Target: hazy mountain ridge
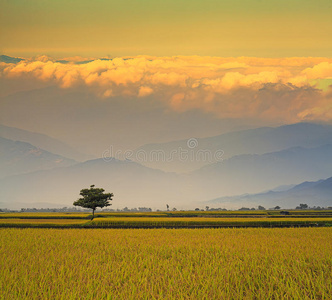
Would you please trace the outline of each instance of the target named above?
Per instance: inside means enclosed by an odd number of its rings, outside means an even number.
[[[86,158],[73,157],[65,153],[57,152],[53,149],[48,149],[43,145],[38,145],[32,141],[27,141],[48,151],[81,161],[101,157],[106,150],[114,149],[107,155],[122,158],[114,152],[118,150],[125,151],[135,149],[143,144],[158,141],[174,140],[189,137],[194,133],[199,136],[211,136],[239,128],[247,128],[249,120],[240,120],[212,118],[204,112],[191,110],[180,114],[171,110],[165,113],[166,105],[164,101],[157,101],[150,97],[143,97],[133,102],[131,97],[121,96],[112,97],[110,101],[104,101],[90,90],[83,87],[79,89],[65,89],[58,87],[51,82],[45,83],[44,81],[32,82],[21,81],[17,82],[8,79],[5,83],[5,91],[0,91],[0,104],[1,118],[0,123],[17,128],[22,128],[34,132],[39,132],[41,127],[45,134],[56,137],[80,151],[95,156]],[[250,126],[257,126],[261,123],[257,121],[258,124]],[[14,140],[16,138],[6,137]]]
[[[182,187],[178,179],[178,175],[148,168],[131,161],[122,161],[114,159],[96,159],[77,164],[72,166],[45,171],[38,171],[27,174],[8,177],[0,180],[0,197],[3,207],[10,207],[11,203],[22,202],[22,199],[28,203],[35,202],[64,203],[69,206],[79,197],[79,191],[83,188],[89,187],[92,184],[102,187],[106,190],[114,193],[117,200],[117,205],[123,206],[135,206],[147,205],[155,207],[164,207],[167,203],[171,204],[176,203],[183,198]]]
[[[219,151],[223,152],[222,158],[227,159],[237,155],[248,154],[261,154],[279,151],[293,147],[315,147],[327,144],[332,144],[332,126],[312,123],[295,123],[297,124],[286,125],[278,127],[262,127],[258,128],[232,132],[212,137],[204,138],[193,138],[186,140],[173,141],[168,143],[150,144],[144,145],[136,150],[136,152],[142,152],[146,153],[147,161],[139,161],[143,164],[147,166],[161,169],[165,171],[172,171],[185,172],[192,171],[205,165],[211,163],[216,162],[215,155]],[[161,150],[166,158],[172,157],[172,159],[155,161],[151,153]],[[189,157],[192,153],[192,156],[199,158],[195,160],[187,159],[181,159],[179,154],[182,150],[187,151]],[[203,159],[197,152],[207,151],[208,159]],[[175,150],[175,155],[170,153]]]
[[[224,161],[207,166],[189,174],[168,173],[157,169],[152,169],[128,160],[123,161],[110,158],[91,160],[71,166],[10,177],[0,180],[0,199],[8,204],[24,200],[28,202],[37,202],[64,203],[69,206],[78,196],[79,190],[93,184],[115,193],[117,207],[130,206],[128,207],[146,206],[157,208],[162,208],[166,205],[188,208],[209,199],[214,199],[223,195],[234,195],[246,193],[256,193],[278,185],[287,184],[291,182],[300,183],[305,180],[316,180],[330,175],[332,167],[332,145],[326,145],[321,147],[310,149],[299,147],[261,155],[241,155]],[[242,198],[230,197],[231,201],[227,207],[234,207],[238,201],[248,201],[249,198]],[[318,198],[312,197],[318,202],[314,205],[323,205]],[[279,195],[278,192],[270,192],[266,194]],[[302,183],[304,189],[308,184]],[[310,162],[308,158],[313,158]]]
[[[28,131],[21,129],[16,128],[3,125],[0,124],[0,137],[1,137],[15,141],[19,141],[28,143],[33,145],[36,147],[43,149],[52,153],[56,154],[73,159],[79,161],[84,161],[92,158],[92,156],[81,153],[73,148],[58,140],[43,134]]]
[[[33,171],[50,169],[58,167],[64,167],[72,165],[77,163],[76,161],[44,150],[28,143],[19,141],[15,141],[8,139],[0,137],[0,178],[25,173],[33,172]]]
[[[323,180],[319,180],[314,182],[304,182],[286,191],[279,192],[271,191],[263,193],[253,194],[247,194],[230,197],[222,197],[208,201],[209,205],[216,205],[232,203],[243,206],[247,205],[252,206],[262,205],[268,208],[279,206],[282,208],[294,208],[301,203],[305,203],[311,206],[323,206],[327,207],[332,206],[332,177]]]
[[[185,207],[189,208],[210,199],[247,193],[253,194],[279,186],[302,183],[303,188],[311,184],[303,181],[313,181],[330,176],[332,168],[332,144],[323,144],[315,147],[307,148],[299,146],[261,154],[240,154],[218,162],[208,164],[189,173],[179,174],[156,169],[128,160],[123,161],[112,158],[90,160],[67,167],[62,167],[46,171],[39,171],[21,175],[13,176],[0,180],[0,201],[9,204],[25,201],[34,202],[64,203],[69,206],[78,196],[79,190],[92,184],[102,187],[116,195],[117,207],[132,206],[148,206],[158,208],[164,207],[166,203],[172,206]],[[308,128],[309,141],[305,139],[305,133],[296,139],[303,144],[322,143],[329,140],[331,126],[302,123],[283,127],[291,126],[296,133],[301,128]],[[250,137],[253,150],[255,133],[259,132],[260,138],[255,139],[263,143],[262,137],[270,136],[273,128],[264,127],[257,129],[242,131],[241,135]],[[228,197],[232,202],[229,207],[233,206],[240,201],[248,201],[249,198]],[[295,133],[281,139],[291,144],[296,143],[290,139]],[[239,133],[227,133],[238,143]],[[278,187],[282,190],[266,193],[270,195],[290,189],[283,187]],[[272,142],[264,148],[274,147]],[[317,201],[316,205],[323,205]]]
[[[192,178],[202,190],[208,191],[208,194],[218,192],[224,195],[235,195],[245,193],[255,193],[278,186],[293,183],[300,183],[306,180],[317,180],[321,178],[330,176],[332,168],[332,145],[325,145],[315,148],[309,148],[297,147],[275,152],[260,155],[256,154],[251,154],[239,155],[223,161],[205,166],[191,173]]]

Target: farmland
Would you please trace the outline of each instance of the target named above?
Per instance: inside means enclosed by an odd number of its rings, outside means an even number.
[[[329,299],[332,292],[332,228],[270,228],[216,229],[95,229],[36,229],[0,228],[0,251],[2,259],[0,263],[0,299]]]
[[[98,228],[207,228],[230,227],[303,227],[332,226],[332,218],[213,218],[195,217],[187,218],[183,217],[177,218],[135,217],[116,217],[111,218],[97,218],[92,221],[81,219],[54,219],[48,218],[42,219],[38,218],[34,219],[30,218],[25,219],[15,218],[6,218],[0,219],[0,227],[39,228]]]
[[[194,227],[268,227],[291,226],[319,226],[332,225],[332,218],[213,218],[195,217],[187,218],[183,217],[177,218],[132,218],[128,217],[126,218],[99,218],[95,219],[91,222],[84,224],[85,227],[98,227],[105,228],[103,227],[124,228],[159,228],[157,227],[166,228],[172,228],[183,227],[187,228]]]
[[[29,225],[38,227],[40,225],[47,225],[52,226],[52,225],[56,226],[67,225],[82,224],[86,223],[86,220],[68,219],[28,219],[10,218],[0,219],[0,226],[13,225],[22,225],[23,227]]]
[[[96,218],[92,220],[90,213],[0,213],[0,254],[2,258],[0,265],[0,299],[270,299],[329,299],[332,289],[332,212],[327,210],[317,211],[294,211],[284,216],[278,211],[188,211],[133,213],[104,212],[96,214]]]
[[[91,220],[91,215],[88,213],[4,213],[0,214],[0,227],[18,227],[22,228],[26,227],[61,228],[144,228],[194,228],[237,227],[265,227],[320,226],[332,226],[332,211],[328,210],[316,211],[295,211],[289,211],[289,215],[283,215],[278,211],[189,211],[167,212],[127,213],[114,213],[104,212],[96,214],[95,220]]]

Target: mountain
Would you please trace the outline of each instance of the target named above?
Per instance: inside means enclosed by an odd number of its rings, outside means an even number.
[[[17,63],[23,60],[24,59],[13,57],[12,57],[5,55],[0,55],[0,62],[9,63]]]
[[[30,144],[25,142],[15,141],[7,139],[0,137],[0,178],[8,176],[30,172],[40,170],[50,169],[58,167],[64,167],[76,164],[76,160],[69,159],[62,156],[51,153],[42,149],[36,147]]]
[[[80,88],[66,89],[55,86],[50,82],[32,80],[27,81],[25,76],[21,78],[0,78],[3,83],[0,89],[0,123],[10,126],[37,132],[41,131],[45,134],[56,137],[84,153],[90,153],[96,157],[102,157],[105,151],[113,149],[106,154],[120,159],[126,157],[121,154],[130,152],[141,145],[152,141],[161,142],[185,138],[193,133],[199,136],[211,136],[239,128],[247,128],[248,124],[259,123],[259,120],[252,120],[211,118],[211,115],[199,110],[190,110],[180,114],[176,111],[170,110],[168,105],[163,101],[156,100],[153,96],[149,97],[143,97],[136,101],[125,95],[113,96],[107,101],[102,100],[94,91]],[[78,157],[73,157],[65,153],[57,152],[53,149],[48,149],[31,141],[26,141],[51,152],[81,161]],[[122,150],[120,154],[116,154],[118,150]]]
[[[329,207],[332,206],[332,177],[325,180],[320,180],[313,182],[304,182],[286,191],[278,192],[272,191],[256,194],[249,194],[230,197],[222,197],[206,202],[210,205],[220,206],[220,204],[227,205],[232,204],[238,206],[248,206],[250,207],[260,205],[268,207],[274,207],[278,205],[282,208],[294,208],[301,203],[305,203],[312,207],[313,206]]]
[[[34,203],[38,202],[61,203],[67,206],[71,205],[77,198],[80,190],[93,184],[115,194],[114,202],[115,208],[146,206],[161,209],[168,203],[171,207],[184,208],[193,208],[197,203],[227,195],[231,196],[246,193],[255,193],[281,185],[293,183],[300,183],[307,179],[313,181],[330,176],[332,168],[332,145],[327,145],[310,149],[299,147],[260,155],[239,155],[218,163],[211,164],[188,174],[179,174],[166,172],[144,166],[132,161],[109,158],[91,160],[71,166],[7,177],[0,180],[0,201],[4,207],[8,208],[18,202]],[[241,198],[238,202],[240,206],[244,206],[245,201]],[[233,197],[228,207],[235,206]],[[314,205],[323,205],[319,201]],[[278,192],[269,192],[273,194]]]
[[[328,144],[332,144],[332,126],[309,123],[296,123],[298,124],[286,125],[274,128],[270,127],[263,127],[254,129],[232,132],[212,137],[204,138],[194,138],[166,143],[144,145],[135,151],[134,160],[150,167],[157,168],[166,171],[185,172],[192,171],[205,165],[242,154],[263,154],[269,152],[274,152],[294,147],[316,147]]]
[[[43,134],[37,133],[32,132],[16,128],[5,126],[0,124],[0,137],[16,141],[26,142],[33,145],[37,147],[53,153],[79,161],[84,161],[92,158],[91,155],[87,155],[79,152],[62,142],[58,140]]]
[[[306,180],[317,180],[323,177],[327,177],[331,174],[332,166],[332,145],[325,145],[314,148],[309,148],[297,147],[275,152],[268,153],[260,155],[256,154],[251,154],[239,155],[226,160],[208,165],[190,174],[190,179],[201,192],[201,197],[206,199],[206,197],[215,198],[219,195],[235,195],[245,193],[255,193],[281,185],[286,185],[292,183],[300,183]]]
[[[39,171],[5,178],[0,180],[0,200],[2,208],[10,208],[16,206],[16,202],[27,203],[24,207],[28,207],[30,203],[43,202],[54,203],[52,204],[60,203],[69,206],[79,197],[79,191],[83,188],[88,188],[92,183],[98,187],[102,187],[109,192],[113,192],[115,196],[113,201],[117,208],[128,206],[132,207],[145,206],[150,206],[156,208],[165,208],[167,203],[172,207],[179,204],[184,199],[181,182],[178,175],[148,168],[134,162],[128,161],[122,161],[110,158],[92,160],[67,167],[43,171]]]

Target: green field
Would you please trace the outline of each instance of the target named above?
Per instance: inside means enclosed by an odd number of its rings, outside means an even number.
[[[288,215],[281,215],[279,211],[192,211],[158,212],[135,213],[125,212],[104,212],[96,214],[95,219],[91,221],[91,214],[87,213],[40,213],[36,212],[32,213],[0,213],[0,227],[14,227],[27,228],[31,227],[52,228],[149,228],[198,228],[209,227],[213,228],[218,227],[271,227],[328,226],[332,226],[332,210],[321,210],[317,211],[309,210],[291,210]]]
[[[299,211],[289,211],[290,215],[281,215],[279,211],[190,211],[168,212],[128,213],[121,212],[119,213],[97,213],[95,219],[91,221],[91,214],[87,213],[4,213],[0,214],[0,227],[15,227],[26,228],[31,227],[54,228],[160,228],[176,228],[225,227],[272,227],[327,226],[332,226],[332,211],[327,210],[315,211]]]
[[[47,225],[51,226],[74,225],[83,224],[87,223],[87,220],[75,219],[52,219],[48,218],[44,219],[28,219],[10,218],[6,218],[4,219],[0,219],[0,226],[5,226],[3,227],[19,225],[24,226],[22,227],[27,226],[32,225],[30,226]]]
[[[97,218],[90,222],[88,222],[83,226],[90,227],[108,227],[133,228],[137,227],[142,228],[170,227],[174,228],[179,227],[237,227],[241,226],[246,227],[267,227],[290,226],[332,226],[332,218],[252,218],[234,218],[192,217],[162,218],[144,217],[146,218],[128,217],[124,218],[124,217],[112,218]]]
[[[292,228],[202,229],[92,229],[28,229],[0,228],[0,235],[0,299],[265,299],[331,299],[332,291],[332,228]]]
[[[9,218],[11,219],[15,218],[20,219],[89,219],[91,214],[87,213],[62,213],[54,212],[50,213],[36,212],[30,213],[22,212],[18,212],[16,213],[0,213],[0,220]]]
[[[18,218],[6,218],[0,219],[0,227],[14,227],[27,228],[31,227],[52,228],[58,228],[62,227],[71,228],[195,228],[204,227],[208,228],[219,227],[289,227],[308,226],[312,227],[321,226],[332,226],[332,218],[247,218],[228,218],[186,217],[169,218],[155,217],[107,217],[103,218],[96,218],[92,221],[84,219],[55,219],[47,218],[43,219],[39,218],[26,218],[22,219]]]

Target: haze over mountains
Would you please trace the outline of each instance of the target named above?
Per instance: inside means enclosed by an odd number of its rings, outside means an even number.
[[[10,127],[21,128],[33,132],[43,133],[65,143],[78,151],[93,155],[84,160],[99,157],[112,146],[113,150],[133,150],[144,144],[154,142],[161,142],[192,137],[194,131],[196,136],[205,137],[239,129],[257,127],[262,124],[259,120],[235,119],[223,119],[214,117],[198,110],[187,111],[180,114],[169,109],[166,103],[151,97],[137,98],[118,96],[107,99],[100,98],[84,87],[77,89],[64,89],[43,81],[20,80],[20,78],[13,80],[3,77],[0,92],[0,123]],[[51,152],[56,152],[46,148],[44,143],[40,147]],[[31,140],[22,140],[30,143],[34,145]],[[75,160],[82,160],[75,156]],[[16,138],[6,137],[14,140]]]
[[[42,149],[36,147],[28,143],[19,141],[14,141],[0,137],[0,178],[8,176],[31,172],[39,170],[43,170],[69,166],[77,163],[75,160],[69,159],[59,155],[51,153]]]
[[[167,144],[143,146],[139,149],[162,149],[166,152],[180,146],[189,151],[203,149],[213,152],[223,147],[225,151],[221,161],[211,163],[197,160],[180,161],[175,158],[169,168],[180,172],[168,172],[145,166],[140,163],[129,160],[119,160],[108,157],[82,162],[72,160],[58,154],[66,151],[72,156],[85,156],[58,141],[45,136],[1,125],[0,135],[37,143],[39,147],[24,142],[10,140],[4,137],[0,138],[1,145],[0,160],[1,168],[0,177],[0,207],[16,208],[33,206],[38,207],[41,202],[44,206],[56,207],[61,203],[68,206],[76,199],[81,188],[94,184],[114,193],[118,201],[117,207],[130,207],[147,206],[155,208],[164,208],[166,204],[180,208],[191,208],[211,199],[217,199],[209,204],[223,204],[230,208],[236,208],[247,203],[272,206],[274,200],[286,206],[288,197],[291,201],[287,203],[292,206],[297,205],[300,198],[305,199],[306,190],[301,190],[301,194],[295,194],[293,189],[279,192],[260,193],[264,190],[269,190],[281,185],[299,184],[308,180],[313,181],[330,177],[332,168],[332,126],[306,123],[301,123],[273,128],[263,128],[234,132],[204,139],[191,140],[195,147],[185,141],[167,143]],[[310,205],[332,205],[324,192],[319,191],[320,185],[313,190],[307,190],[307,195],[312,195]],[[146,164],[155,163],[156,166],[167,166],[166,162],[157,160],[142,163]],[[46,151],[39,146],[44,144],[49,149],[53,148],[54,153]],[[235,196],[246,193],[258,193],[253,195]],[[185,169],[194,170],[184,173]],[[313,197],[314,190],[318,195]],[[273,149],[279,150],[269,152]]]
[[[165,207],[167,203],[175,205],[179,201],[183,199],[181,182],[178,179],[178,175],[148,168],[134,162],[117,160],[109,158],[109,160],[101,159],[92,160],[64,168],[58,168],[46,171],[40,171],[22,175],[13,176],[0,180],[1,199],[5,199],[6,204],[17,202],[26,203],[27,207],[29,202],[44,202],[55,203],[60,202],[71,206],[73,201],[77,199],[82,188],[88,187],[92,184],[102,187],[107,191],[111,191],[115,194],[120,207],[128,206],[134,207],[147,205],[157,207]]]
[[[212,206],[227,206],[230,204],[239,204],[245,207],[254,207],[261,204],[267,208],[272,208],[279,205],[282,208],[293,208],[299,205],[299,203],[305,203],[312,207],[315,206],[319,206],[332,207],[332,176],[329,179],[312,182],[304,182],[296,186],[285,191],[271,191],[263,193],[253,194],[247,194],[230,197],[222,197],[208,201],[206,204]]]
[[[169,171],[183,172],[192,171],[209,163],[217,162],[218,158],[226,159],[237,155],[246,154],[262,154],[270,152],[274,152],[294,147],[305,147],[310,148],[328,144],[332,144],[332,126],[319,124],[305,123],[299,123],[277,127],[264,127],[253,129],[232,132],[212,137],[202,138],[194,138],[166,143],[152,144],[144,145],[136,150],[138,161],[147,166],[164,170]],[[154,159],[161,150],[166,159],[161,159],[158,160]],[[184,160],[180,157],[181,149],[183,154]],[[141,155],[142,151],[147,154],[145,156]],[[144,159],[139,160],[140,156],[148,159]],[[185,155],[184,151],[187,151],[187,157]],[[193,157],[198,159],[191,159]]]
[[[36,147],[40,148],[47,151],[72,159],[79,161],[84,161],[93,158],[93,156],[82,153],[60,141],[46,135],[16,128],[5,126],[0,124],[0,137],[8,139],[15,141],[19,141],[29,143]]]
[[[235,156],[224,161],[208,165],[197,170],[192,173],[192,177],[201,190],[207,191],[206,194],[210,194],[218,192],[224,195],[233,195],[245,193],[253,193],[262,191],[268,189],[272,189],[277,186],[293,183],[297,184],[307,180],[315,180],[330,177],[332,168],[332,145],[325,145],[315,148],[304,148],[300,147],[290,148],[286,150],[264,154],[246,154]]]

